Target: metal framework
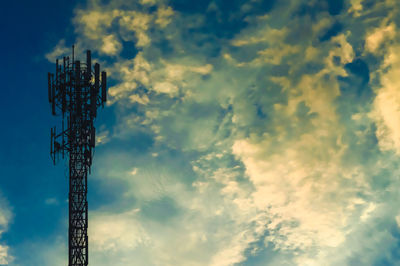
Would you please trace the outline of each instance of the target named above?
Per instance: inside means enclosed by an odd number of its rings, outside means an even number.
[[[72,49],[72,60],[68,57],[64,57],[61,65],[56,59],[56,69],[55,74],[48,73],[48,95],[53,115],[58,115],[62,116],[62,127],[61,132],[57,133],[55,127],[51,129],[51,143],[50,154],[55,165],[61,155],[63,159],[66,154],[69,155],[69,229],[68,233],[69,245],[68,244],[69,259],[68,266],[79,266],[88,265],[88,237],[87,233],[88,227],[87,177],[91,167],[93,154],[95,146],[95,128],[93,124],[97,114],[97,108],[104,105],[107,96],[106,87],[106,72],[102,71],[100,79],[100,67],[98,63],[94,64],[94,71],[92,71],[91,58],[91,53],[89,49],[86,54],[86,63],[82,63],[78,60],[74,60],[74,46]]]

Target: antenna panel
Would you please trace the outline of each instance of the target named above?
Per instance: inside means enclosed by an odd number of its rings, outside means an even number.
[[[95,127],[93,127],[91,131],[90,142],[90,147],[94,148],[95,146]]]
[[[76,98],[76,102],[77,112],[80,113],[82,112],[81,99],[81,67],[80,62],[81,61],[77,60],[75,62],[75,80]]]
[[[57,62],[59,62],[57,58],[56,60],[56,80],[59,80],[57,79],[58,77],[59,67],[59,63]]]
[[[62,110],[63,116],[66,111],[66,104],[67,106],[66,99],[66,86],[64,81],[65,79],[65,74],[63,74],[63,84],[59,87],[61,88],[62,100]]]
[[[92,160],[91,151],[89,150],[85,150],[84,154],[87,161],[88,168],[90,168],[91,164],[92,164]]]
[[[51,88],[52,82],[51,77],[51,73],[48,73],[48,99],[50,104],[52,101]]]
[[[77,86],[79,84],[80,86],[80,73],[81,75],[80,61],[78,60],[76,61],[75,62],[75,78]]]
[[[100,76],[99,78],[100,74],[100,67],[98,63],[96,63],[94,67],[95,71],[95,80],[94,85],[96,93],[97,95],[99,92],[99,86],[100,80],[99,82]]]
[[[105,71],[104,70],[101,74],[101,78],[102,78],[101,82],[102,92],[102,103],[106,102],[107,98],[106,84],[107,82],[107,76]]]
[[[55,109],[56,105],[55,84],[52,84],[51,89],[51,93],[52,99],[51,104],[52,102],[52,114],[55,115],[56,115]],[[55,75],[51,74],[51,80],[54,81],[54,76]]]
[[[95,92],[94,92],[95,90],[92,86],[91,89],[90,104],[90,108],[91,116],[95,118],[97,114],[97,99],[96,95],[97,96]]]
[[[55,107],[56,107],[55,103],[55,99],[53,96],[52,107],[52,114],[55,115],[56,115],[56,112]]]
[[[54,154],[53,153],[53,141],[54,137],[53,128],[51,128],[51,134],[50,149],[50,155]]]
[[[87,50],[86,59],[87,68],[86,77],[87,81],[90,82],[91,76],[91,51],[89,50]]]

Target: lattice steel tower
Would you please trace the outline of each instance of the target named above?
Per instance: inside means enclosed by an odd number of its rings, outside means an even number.
[[[60,155],[64,158],[65,154],[69,155],[69,229],[68,233],[69,245],[69,266],[77,266],[88,265],[88,237],[87,233],[88,227],[87,176],[90,171],[95,144],[95,129],[93,123],[99,106],[103,106],[106,99],[106,72],[101,72],[101,80],[100,77],[100,66],[96,63],[92,72],[91,57],[91,52],[88,50],[86,54],[86,63],[82,63],[78,60],[74,60],[74,47],[72,47],[72,60],[68,57],[64,57],[61,66],[56,59],[56,69],[55,74],[48,73],[48,93],[53,115],[58,115],[62,117],[62,127],[61,132],[57,133],[55,127],[51,129],[51,149],[50,154],[55,165]]]

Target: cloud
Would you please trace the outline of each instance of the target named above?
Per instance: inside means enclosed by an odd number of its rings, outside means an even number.
[[[159,25],[161,28],[165,28],[170,22],[171,24],[172,18],[171,18],[174,14],[174,13],[171,7],[160,7],[157,11],[157,18],[155,21],[155,23]]]
[[[6,199],[2,196],[0,198],[0,236],[9,230],[9,227],[12,220],[13,214],[10,209],[10,207]],[[13,256],[10,251],[10,247],[3,241],[0,245],[0,264],[3,265],[8,265],[14,261],[14,256]],[[14,251],[11,252],[14,253]]]
[[[362,0],[352,0],[350,1],[351,5],[351,6],[348,11],[349,13],[353,13],[355,17],[360,16],[360,14],[363,9]]]
[[[93,244],[92,248],[95,252],[99,252],[103,253],[107,252],[114,253],[123,249],[134,250],[138,244],[144,244],[148,241],[145,234],[141,228],[140,224],[135,222],[134,216],[140,209],[135,209],[118,216],[114,214],[107,215],[103,213],[95,214],[97,213],[92,213],[90,230],[89,234],[92,235],[91,239]]]
[[[398,45],[393,45],[386,48],[386,52],[384,58],[384,62],[379,70],[378,74],[380,83],[377,87],[377,94],[374,100],[374,109],[371,113],[371,115],[376,122],[377,126],[376,134],[379,141],[380,148],[385,151],[389,150],[393,150],[398,154],[400,150],[400,144],[399,139],[400,135],[399,126],[400,121],[398,118],[400,107],[400,94],[397,88],[398,81],[399,79],[397,73],[400,63],[399,57],[397,55],[400,49]]]
[[[84,45],[96,40],[109,41],[108,49],[95,45],[102,57],[113,84],[109,89],[110,100],[108,104],[115,112],[115,121],[109,122],[105,130],[108,143],[96,156],[97,163],[93,181],[105,195],[102,206],[92,210],[90,240],[94,248],[90,253],[97,265],[126,265],[130,262],[146,265],[252,265],[252,259],[262,258],[261,265],[274,265],[278,259],[292,265],[358,265],[386,259],[396,263],[395,256],[379,257],[395,247],[398,210],[396,206],[398,139],[398,94],[396,90],[396,77],[398,46],[393,44],[396,37],[395,10],[386,18],[375,15],[396,5],[388,0],[383,4],[354,1],[342,5],[329,1],[282,1],[260,13],[251,13],[258,4],[257,0],[231,6],[228,14],[218,3],[189,6],[157,1],[143,1],[139,4],[112,2],[107,5],[94,4],[76,12],[75,25]],[[369,252],[367,242],[380,249],[375,252]],[[132,51],[131,56],[122,56],[127,50]],[[85,14],[95,14],[89,19]],[[385,231],[389,226],[393,232]]]
[[[394,24],[390,24],[385,27],[381,28],[377,28],[372,31],[366,38],[366,47],[367,51],[371,52],[375,52],[388,38],[393,38],[395,33],[395,26]]]
[[[17,254],[13,265],[64,265],[68,264],[68,238],[65,232],[67,232],[66,223],[62,223],[62,234],[55,234],[48,238],[44,237],[39,240],[27,239],[22,243],[18,245],[18,252],[13,251]]]
[[[157,0],[141,0],[141,2],[140,0],[141,4],[146,5],[154,5],[158,2],[160,1]]]
[[[151,44],[151,39],[149,31],[150,27],[156,26],[161,29],[165,28],[171,21],[171,17],[175,14],[172,9],[164,5],[158,1],[142,1],[143,6],[152,5],[157,5],[157,12],[153,14],[146,12],[146,8],[135,10],[113,8],[114,2],[109,3],[109,8],[102,8],[98,1],[93,1],[91,10],[87,10],[77,9],[74,21],[77,33],[84,37],[79,40],[79,43],[82,42],[83,46],[88,45],[108,55],[118,55],[122,50],[121,40],[125,42],[134,42],[136,47],[140,48],[147,47]]]
[[[101,48],[101,51],[109,55],[114,55],[118,53],[121,50],[122,46],[120,42],[116,39],[114,35],[109,35],[103,38],[103,44]]]
[[[59,203],[57,199],[58,198],[48,198],[45,200],[45,204],[48,205],[58,205]]]
[[[104,130],[97,133],[96,140],[96,146],[100,145],[105,144],[109,141],[109,136],[110,132],[108,130]]]
[[[66,54],[70,52],[70,48],[67,48],[65,45],[65,40],[60,40],[54,49],[50,52],[45,55],[46,59],[50,62],[54,63],[56,60],[57,59]]]

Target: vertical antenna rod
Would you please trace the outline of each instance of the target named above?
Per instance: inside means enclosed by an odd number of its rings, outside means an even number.
[[[61,132],[57,133],[55,127],[51,129],[51,137],[50,154],[54,164],[57,163],[60,153],[63,157],[66,152],[69,156],[69,221],[68,240],[69,266],[88,266],[88,237],[87,233],[88,227],[87,177],[90,172],[95,145],[95,130],[94,123],[97,113],[96,111],[98,107],[103,106],[106,99],[106,72],[101,72],[101,82],[99,72],[100,66],[96,63],[94,66],[94,79],[92,82],[92,75],[93,75],[90,50],[88,50],[86,56],[86,63],[82,63],[78,60],[75,60],[74,49],[73,45],[72,52],[72,62],[70,62],[69,57],[64,58],[62,68],[56,60],[56,75],[48,73],[48,96],[52,109],[52,115],[61,115],[62,119]]]

